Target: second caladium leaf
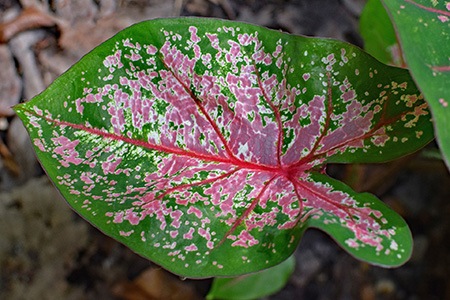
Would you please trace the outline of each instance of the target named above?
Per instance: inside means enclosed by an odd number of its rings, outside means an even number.
[[[323,229],[355,257],[378,265],[397,266],[409,259],[411,248],[411,235],[403,219],[371,195],[357,193],[322,173],[327,162],[378,162],[392,159],[419,149],[433,138],[429,112],[407,71],[383,65],[357,48],[342,42],[294,36],[246,24],[217,20],[188,18],[147,21],[128,28],[92,51],[36,98],[15,108],[27,127],[39,157],[48,174],[73,208],[102,231],[173,272],[187,277],[200,277],[243,274],[267,268],[283,261],[294,251],[305,229],[312,226]]]
[[[414,79],[426,98],[433,114],[433,118],[437,140],[447,166],[450,170],[450,90],[448,86],[450,78],[450,2],[441,0],[384,0],[383,2],[390,15],[396,29],[406,62]]]

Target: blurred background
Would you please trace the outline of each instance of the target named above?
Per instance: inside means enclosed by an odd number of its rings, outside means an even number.
[[[90,50],[122,29],[139,21],[161,17],[190,16],[214,17],[248,22],[291,33],[340,39],[364,47],[358,31],[359,17],[366,1],[362,0],[139,0],[0,0],[0,299],[121,299],[134,300],[157,299],[203,299],[210,288],[211,280],[186,280],[173,275],[135,254],[122,245],[103,235],[72,211],[45,176],[37,161],[27,133],[10,107],[35,96]],[[285,288],[268,299],[450,299],[450,176],[442,161],[435,157],[435,145],[431,145],[420,153],[384,165],[330,165],[327,172],[351,185],[356,191],[368,191],[378,196],[403,216],[410,225],[415,240],[414,253],[410,262],[397,269],[383,269],[357,261],[337,246],[331,238],[316,230],[308,230],[296,252],[296,269]]]

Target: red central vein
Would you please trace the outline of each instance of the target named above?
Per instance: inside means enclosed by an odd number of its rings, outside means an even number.
[[[230,159],[238,161],[239,159],[234,155],[229,146],[228,143],[223,135],[217,125],[206,110],[201,101],[191,90],[175,73],[165,62],[162,56],[161,60],[166,69],[172,74],[179,84],[181,84],[186,93],[188,93],[198,108],[201,112],[206,118],[221,141]]]
[[[405,2],[407,2],[418,7],[427,11],[430,12],[447,16],[450,16],[450,12],[437,9],[432,8],[419,4],[412,0],[405,0]]]
[[[160,152],[193,158],[208,162],[217,163],[227,163],[238,167],[244,169],[272,172],[277,172],[278,168],[244,161],[240,161],[228,158],[224,158],[219,156],[207,155],[203,154],[176,148],[153,144],[151,143],[111,133],[95,128],[88,127],[84,125],[67,122],[53,119],[38,114],[31,110],[27,110],[29,113],[42,118],[49,122],[54,124],[57,126],[66,126],[108,139],[116,141],[121,141],[133,145]]]
[[[254,67],[257,78],[258,85],[266,102],[267,102],[273,111],[275,115],[277,125],[278,129],[277,146],[277,163],[280,168],[282,164],[281,162],[281,158],[283,139],[283,131],[282,127],[281,116],[279,110],[270,99],[267,94],[262,84],[260,75],[258,70],[255,64],[254,63]]]

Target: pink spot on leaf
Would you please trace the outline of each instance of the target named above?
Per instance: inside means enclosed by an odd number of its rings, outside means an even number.
[[[201,41],[202,40],[198,37],[197,32],[197,28],[193,26],[191,26],[189,27],[189,31],[191,34],[191,41],[195,43],[197,43]]]
[[[447,16],[439,15],[438,18],[442,23],[448,22],[449,20],[449,18]]]
[[[238,246],[246,248],[253,246],[259,243],[259,241],[254,238],[248,231],[244,230],[237,236],[237,238],[232,244],[232,246]]]
[[[443,107],[448,107],[448,102],[446,101],[442,98],[441,99],[440,97],[439,102]]]
[[[198,249],[196,245],[195,244],[191,244],[191,245],[185,247],[184,249],[189,252],[193,251],[197,251]]]

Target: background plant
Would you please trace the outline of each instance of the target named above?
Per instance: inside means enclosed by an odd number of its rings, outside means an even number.
[[[411,0],[397,0],[391,1],[369,0],[362,17],[361,26],[362,35],[365,39],[365,47],[367,51],[385,63],[391,63],[407,67],[431,108],[436,134],[440,149],[448,167],[450,159],[450,108],[448,104],[450,97],[450,91],[447,84],[450,80],[450,65],[449,61],[450,41],[450,4],[445,1]]]

